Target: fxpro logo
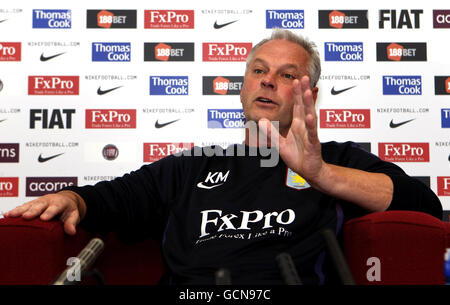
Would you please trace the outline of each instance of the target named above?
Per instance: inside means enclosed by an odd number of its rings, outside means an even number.
[[[278,28],[299,29],[304,29],[304,10],[266,10],[266,28]]]
[[[437,184],[438,196],[450,196],[450,177],[446,176],[447,177],[442,176],[438,176],[437,179]]]
[[[21,61],[21,43],[19,42],[0,42],[0,61]]]
[[[362,28],[368,28],[368,11],[366,10],[319,10],[319,29],[344,29],[351,28],[349,29]]]
[[[325,61],[363,61],[363,42],[356,42],[352,43],[346,42],[325,42]]]
[[[92,42],[92,61],[99,62],[130,62],[131,58],[131,43],[112,43]]]
[[[137,20],[137,10],[87,10],[87,28],[101,28],[105,29],[124,28],[136,28]]]
[[[173,154],[182,152],[182,151],[191,149],[195,144],[191,142],[189,143],[143,143],[143,162],[155,162],[165,157]]]
[[[242,109],[208,109],[208,128],[245,128],[245,117]]]
[[[144,61],[194,61],[194,43],[144,43]]]
[[[252,43],[236,43],[203,43],[203,61],[215,61],[219,62],[232,61],[230,62],[239,61],[245,61],[252,48]]]
[[[188,76],[150,76],[150,95],[188,95]]]
[[[422,81],[421,76],[383,76],[383,95],[422,95]]]
[[[41,28],[62,29],[70,29],[71,27],[72,15],[71,10],[55,10],[37,9],[33,9],[33,23],[32,28]]]
[[[136,109],[86,109],[85,118],[85,128],[90,129],[101,129],[105,128],[124,129],[131,129],[136,128]]]
[[[54,193],[59,191],[63,188],[69,186],[77,186],[78,181],[78,177],[26,177],[26,196],[29,197],[42,196],[47,194]]]
[[[79,95],[79,76],[50,76],[28,76],[28,95]]]
[[[17,177],[0,177],[0,197],[18,197],[19,182],[19,178]]]
[[[203,95],[239,95],[243,84],[243,76],[203,76]]]
[[[442,128],[450,128],[450,108],[445,108],[447,109],[441,109],[441,123]]]
[[[223,212],[222,210],[204,210],[199,213],[201,213],[200,238],[226,230],[234,230],[232,231],[241,230],[247,230],[266,229],[270,229],[277,225],[287,225],[293,223],[296,217],[294,210],[290,209],[276,212],[274,211],[264,214],[264,212],[259,210],[249,211],[240,211],[237,215],[233,214],[226,214],[222,216]]]
[[[427,61],[427,43],[401,43],[391,42],[389,43],[377,43],[377,61]]]
[[[378,153],[380,158],[385,161],[392,162],[429,162],[430,158],[429,147],[429,143],[378,143]]]
[[[371,123],[370,116],[370,109],[320,109],[320,128],[370,128]]]
[[[194,29],[194,10],[144,10],[144,28],[147,29]]]

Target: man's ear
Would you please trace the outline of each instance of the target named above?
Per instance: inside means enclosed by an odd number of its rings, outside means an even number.
[[[318,95],[319,88],[317,87],[313,87],[311,90],[312,92],[314,103],[315,105]]]

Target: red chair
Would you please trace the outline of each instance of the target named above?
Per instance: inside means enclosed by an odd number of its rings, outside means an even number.
[[[58,221],[43,222],[39,219],[27,220],[20,218],[2,218],[0,222],[0,285],[11,284],[23,284],[32,285],[49,284],[67,267],[66,263],[68,258],[77,256],[94,236],[78,227],[76,236],[70,236],[64,233],[62,223]],[[104,250],[95,263],[95,267],[103,277],[106,284],[117,285],[149,285],[156,284],[163,273],[163,263],[158,244],[151,240],[129,245],[124,245],[117,239],[116,235],[111,233],[105,236],[100,236],[105,243]],[[95,278],[87,278],[86,283],[97,283]]]
[[[408,211],[389,211],[369,214],[365,216],[348,221],[344,227],[344,253],[350,269],[357,284],[368,285],[393,285],[402,284],[440,285],[445,283],[443,268],[445,248],[450,247],[450,224],[424,213]],[[379,281],[373,277],[372,270],[379,263]],[[378,262],[374,260],[369,258],[376,258]]]
[[[373,213],[347,222],[344,227],[343,245],[346,258],[356,283],[369,285],[378,284],[444,284],[443,269],[443,258],[446,247],[450,247],[450,225],[424,213],[404,211],[388,211],[390,212]],[[18,218],[5,218],[0,220],[0,285],[9,284],[26,284],[31,285],[48,284],[67,267],[66,260],[70,257],[76,256],[89,241],[94,236],[79,228],[76,236],[68,236],[63,231],[62,223],[58,221],[44,222],[38,219],[29,221]],[[157,283],[164,271],[160,250],[156,242],[149,240],[137,244],[125,245],[118,240],[115,234],[100,237],[105,241],[105,249],[95,264],[95,268],[103,275],[106,284],[137,285],[152,285]],[[370,281],[366,275],[372,266],[367,262],[372,256],[379,260],[379,281]],[[84,284],[97,284],[91,277]]]

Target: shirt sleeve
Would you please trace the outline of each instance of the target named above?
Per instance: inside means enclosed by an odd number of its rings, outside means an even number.
[[[334,164],[362,170],[370,172],[383,173],[390,177],[393,183],[393,197],[387,210],[406,210],[417,211],[427,213],[442,220],[442,206],[440,201],[434,192],[426,185],[420,181],[407,175],[400,167],[393,163],[382,160],[373,154],[366,151],[353,142],[348,142],[341,144],[335,142],[331,142],[326,145],[323,153],[325,161]]]
[[[175,201],[181,187],[182,181],[183,166],[182,157],[169,156],[154,163],[145,165],[137,170],[110,181],[101,181],[94,185],[88,185],[80,187],[68,187],[64,189],[76,192],[85,200],[87,208],[85,217],[80,223],[81,227],[91,232],[104,233],[111,231],[117,232],[119,236],[131,242],[148,237],[160,240],[164,230],[171,204]]]

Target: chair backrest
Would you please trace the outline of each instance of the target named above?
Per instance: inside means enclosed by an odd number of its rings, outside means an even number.
[[[81,250],[85,247],[93,235],[79,228],[75,236],[70,236],[64,233],[62,223],[56,220],[47,222],[36,219],[27,221],[21,218],[2,218],[0,222],[0,284],[6,285],[10,284],[45,285],[51,283],[67,266],[67,259],[78,255]],[[126,285],[130,284],[141,285],[156,284],[164,271],[163,263],[158,244],[151,240],[129,245],[123,245],[113,233],[101,237],[105,243],[105,248],[94,266],[103,276],[106,284]],[[91,279],[87,279],[86,283],[97,283]]]
[[[434,217],[424,213],[408,211],[389,211],[385,212],[373,213],[351,220],[344,225],[344,252],[349,266],[357,284],[378,285],[419,284],[423,285],[432,284],[444,284],[443,267],[445,248],[450,246],[450,225]]]

